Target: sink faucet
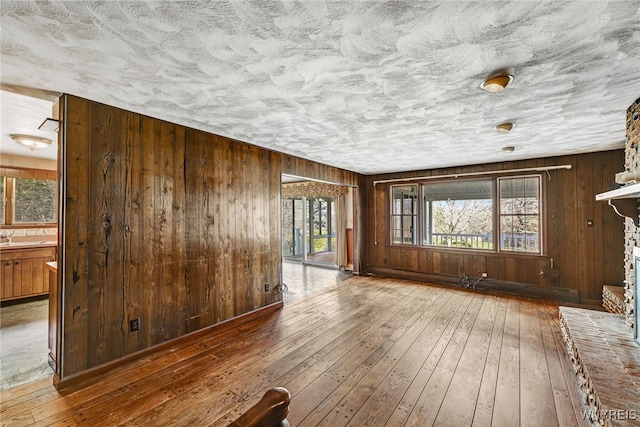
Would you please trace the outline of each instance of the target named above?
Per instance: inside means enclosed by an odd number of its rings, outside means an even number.
[[[13,234],[14,236],[14,231],[10,231],[12,232],[4,232],[0,233],[0,238],[3,239],[7,239],[10,244],[11,242]]]

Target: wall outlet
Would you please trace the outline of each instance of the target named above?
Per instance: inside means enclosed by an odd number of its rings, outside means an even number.
[[[487,278],[488,276],[489,275],[485,272],[483,272],[481,276],[483,278]]]
[[[133,318],[135,319],[131,319],[129,323],[130,325],[130,332],[134,332],[139,331],[140,327],[140,319],[138,318]]]
[[[265,292],[269,292],[270,291],[270,287],[269,283],[265,283],[264,286],[264,290]]]

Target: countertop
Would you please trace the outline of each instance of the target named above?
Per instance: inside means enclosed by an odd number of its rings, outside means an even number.
[[[45,247],[53,247],[57,246],[57,241],[34,241],[32,242],[15,242],[7,243],[9,242],[0,243],[0,251],[10,250],[25,249],[31,249]]]

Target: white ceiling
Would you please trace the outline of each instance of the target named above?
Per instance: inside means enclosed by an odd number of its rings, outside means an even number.
[[[365,174],[446,167],[622,148],[625,135],[625,110],[640,94],[640,4],[636,1],[541,2],[315,1],[187,1],[51,1],[1,1],[1,76],[3,89],[20,92],[36,89],[71,94]],[[2,152],[8,144],[7,135],[30,111],[13,116],[18,106],[2,93]],[[498,70],[509,70],[515,79],[502,93],[488,94],[478,87],[485,77]],[[513,131],[507,135],[494,132],[491,127],[505,120],[517,123]],[[515,146],[515,152],[503,153],[504,146]],[[35,122],[42,123],[44,108]]]

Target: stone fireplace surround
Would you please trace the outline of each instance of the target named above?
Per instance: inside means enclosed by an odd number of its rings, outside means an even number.
[[[597,196],[597,200],[606,200],[615,207],[618,214],[625,216],[625,246],[624,314],[620,314],[572,307],[560,307],[560,326],[568,356],[572,363],[578,389],[584,405],[583,418],[589,421],[592,426],[640,426],[640,343],[634,339],[640,326],[637,313],[638,285],[640,281],[640,263],[640,224],[639,208],[640,192],[640,97],[627,110],[625,154],[625,172],[616,175],[617,181],[626,181],[621,188]]]
[[[635,317],[634,290],[634,259],[633,252],[635,247],[640,247],[640,229],[632,219],[625,219],[625,294],[626,316],[627,325],[633,329],[638,327]],[[627,109],[626,128],[625,157],[625,171],[629,172],[633,172],[640,169],[640,97]]]

